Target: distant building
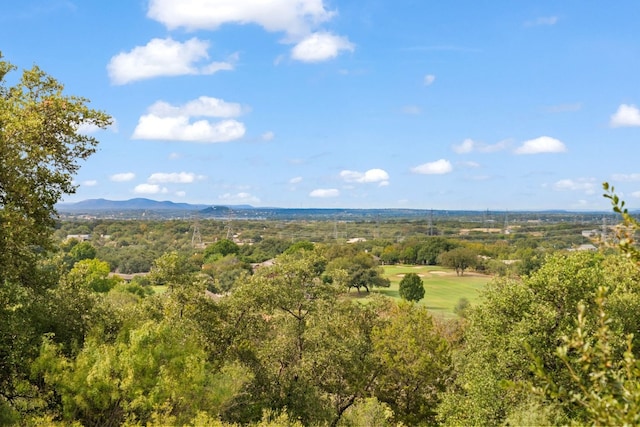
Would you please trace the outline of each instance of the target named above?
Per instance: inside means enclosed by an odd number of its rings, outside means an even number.
[[[357,237],[358,238],[352,238],[347,240],[347,243],[352,243],[350,244],[357,243],[365,242],[368,241],[364,238],[361,238]]]
[[[71,234],[66,236],[66,240],[70,240],[73,239],[77,240],[81,242],[89,240],[91,237],[91,235],[89,234]]]

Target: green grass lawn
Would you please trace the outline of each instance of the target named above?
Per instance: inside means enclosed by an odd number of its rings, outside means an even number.
[[[480,275],[473,273],[466,273],[462,276],[456,276],[455,271],[438,266],[427,266],[396,265],[392,266],[384,266],[385,275],[391,282],[391,288],[376,288],[374,292],[400,300],[398,289],[403,274],[415,273],[422,277],[425,288],[425,297],[417,304],[425,306],[436,315],[447,317],[455,316],[453,310],[460,298],[466,298],[472,303],[479,299],[480,291],[491,280],[491,276]]]

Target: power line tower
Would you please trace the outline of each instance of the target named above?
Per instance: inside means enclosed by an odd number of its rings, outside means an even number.
[[[505,214],[504,230],[504,234],[509,234],[508,217],[508,211],[506,211]]]
[[[228,222],[226,228],[226,239],[228,240],[233,237],[232,220],[233,220],[234,212],[232,211],[231,210],[228,218]]]
[[[202,239],[200,231],[199,223],[199,219],[198,216],[195,216],[195,220],[193,225],[192,226],[193,230],[191,243],[194,248],[203,246],[202,245]]]
[[[428,225],[429,229],[429,236],[433,236],[433,209],[431,209],[430,212]]]

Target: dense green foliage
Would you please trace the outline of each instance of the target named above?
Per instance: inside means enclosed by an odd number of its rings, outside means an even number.
[[[418,301],[424,298],[425,292],[424,285],[422,279],[415,273],[409,273],[404,276],[400,282],[399,287],[399,293],[402,298],[408,301]]]

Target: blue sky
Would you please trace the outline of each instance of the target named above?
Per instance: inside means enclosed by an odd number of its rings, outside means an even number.
[[[66,93],[90,98],[92,106],[113,115],[114,127],[94,134],[100,141],[99,151],[84,163],[76,179],[79,191],[65,201],[99,198],[122,200],[137,197],[195,203],[290,207],[400,208],[504,210],[537,209],[609,209],[600,187],[603,180],[613,183],[631,207],[640,206],[640,99],[640,2],[631,0],[609,3],[583,0],[519,2],[510,1],[338,0],[153,0],[119,1],[26,0],[3,3],[0,15],[0,52],[20,69],[37,65],[65,84]]]

